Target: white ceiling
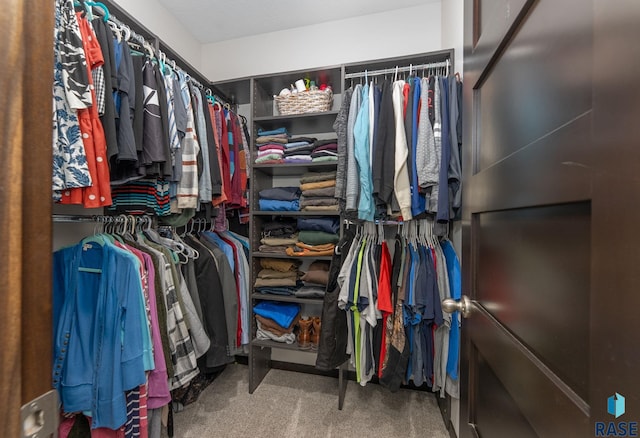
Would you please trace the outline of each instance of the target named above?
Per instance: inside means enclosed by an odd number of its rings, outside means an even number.
[[[331,21],[400,9],[441,0],[324,0],[320,1],[298,0],[158,0],[162,5],[170,11],[199,42],[204,44],[287,29],[301,27]]]

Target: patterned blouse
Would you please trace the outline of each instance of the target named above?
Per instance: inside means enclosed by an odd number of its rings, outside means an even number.
[[[53,182],[54,198],[59,199],[61,189],[91,186],[92,182],[88,167],[76,109],[89,108],[92,104],[92,100],[82,39],[72,0],[56,0],[54,38],[54,69],[52,126],[53,130]]]

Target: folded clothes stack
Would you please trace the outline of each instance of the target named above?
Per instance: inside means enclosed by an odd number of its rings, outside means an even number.
[[[301,278],[304,284],[302,287],[295,292],[295,296],[301,298],[316,298],[323,297],[325,293],[326,287],[329,281],[329,273],[330,263],[323,261],[313,261],[310,265],[305,274]]]
[[[300,189],[297,187],[273,187],[275,188],[264,189],[259,192],[259,210],[264,211],[300,211],[299,200],[301,193]]]
[[[336,233],[328,233],[324,231],[311,231],[306,230],[298,232],[298,241],[295,248],[290,248],[286,250],[287,254],[294,256],[325,256],[332,255],[335,245],[339,240],[339,235]]]
[[[256,138],[256,145],[258,149],[257,156],[255,163],[258,164],[278,164],[283,162],[285,147],[289,140],[289,136],[286,128],[280,128],[268,131],[260,129],[258,131],[258,135]]]
[[[300,189],[302,192],[300,199],[300,207],[302,211],[338,211],[338,202],[335,196],[336,174],[335,170],[330,172],[309,172],[304,174],[300,181]]]
[[[327,233],[331,233],[338,234],[340,225],[339,224],[339,219],[335,217],[301,217],[297,219],[296,226],[297,230],[302,231],[323,231]]]
[[[326,140],[318,141],[314,144],[314,148],[311,154],[312,162],[338,162],[337,145],[337,139],[333,139],[331,140]]]
[[[293,331],[299,317],[301,306],[296,303],[285,303],[269,301],[260,301],[253,309],[256,317],[257,329],[256,335],[257,339],[274,341],[292,344],[296,341],[296,337]]]
[[[294,246],[298,241],[296,222],[292,220],[283,219],[267,222],[262,227],[262,238],[260,242],[259,251],[262,252],[276,254],[286,254],[286,249]]]
[[[308,256],[313,257],[326,256],[330,256],[334,254],[335,244],[314,245],[310,245],[300,242],[296,242],[295,246],[286,248],[286,254],[290,256]]]
[[[257,275],[256,281],[254,285],[257,291],[263,294],[288,295],[294,295],[303,283],[299,280],[300,274],[298,270],[300,263],[299,261],[285,260],[266,258],[260,260],[261,269]]]
[[[285,145],[284,158],[284,163],[309,163],[313,160],[311,155],[315,146],[314,146],[316,139],[308,137],[299,137],[290,139],[288,143]]]

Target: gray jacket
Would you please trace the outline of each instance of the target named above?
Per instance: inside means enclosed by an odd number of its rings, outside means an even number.
[[[341,107],[332,128],[337,132],[338,156],[337,171],[336,178],[335,197],[340,200],[343,208],[346,200],[346,191],[347,149],[347,126],[351,100],[353,91],[353,88],[348,88],[343,94]]]
[[[347,126],[347,176],[346,199],[346,212],[357,212],[358,208],[358,201],[360,189],[359,178],[355,153],[355,147],[354,128],[359,108],[361,104],[362,96],[362,85],[357,84],[353,90],[351,102],[349,109],[349,114]]]

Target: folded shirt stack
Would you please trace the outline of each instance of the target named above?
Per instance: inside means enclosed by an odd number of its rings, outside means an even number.
[[[312,162],[338,162],[337,143],[337,139],[333,139],[331,140],[323,140],[315,142],[313,150],[311,154]]]
[[[295,138],[291,138],[285,146],[284,157],[284,163],[308,163],[312,162],[312,157],[311,155],[315,146],[314,145],[316,138],[306,137],[299,137]]]
[[[323,231],[327,233],[331,233],[338,234],[340,225],[339,224],[339,219],[334,217],[301,217],[297,219],[296,226],[297,230],[302,231]]]
[[[285,303],[269,301],[260,301],[253,309],[256,317],[257,329],[256,338],[264,340],[272,340],[292,344],[294,343],[296,339],[293,330],[296,323],[299,318],[301,306],[296,303]]]
[[[315,257],[324,256],[330,256],[334,254],[335,244],[311,245],[306,244],[302,242],[296,242],[295,246],[286,248],[286,254],[290,256],[296,256],[294,257],[305,256]]]
[[[302,192],[300,199],[300,207],[302,211],[338,211],[338,202],[335,196],[336,174],[335,170],[330,172],[309,172],[304,174],[300,181],[300,189]]]
[[[264,211],[299,211],[300,207],[299,205],[300,191],[299,187],[275,187],[259,191],[259,210]]]
[[[261,230],[261,237],[291,237],[297,233],[297,223],[295,219],[285,218],[280,218],[278,219],[263,223]]]
[[[336,233],[328,233],[324,231],[312,231],[304,230],[298,232],[298,241],[304,243],[308,245],[315,245],[336,244],[339,240],[339,235]]]
[[[257,157],[255,161],[256,164],[278,164],[283,162],[284,150],[284,146],[276,144],[269,143],[258,147]]]
[[[258,149],[257,156],[255,163],[258,164],[278,164],[283,162],[285,147],[289,140],[289,137],[286,128],[280,128],[268,131],[260,129],[258,131],[258,135],[256,138],[256,145]]]
[[[261,252],[273,254],[287,254],[289,249],[291,249],[298,243],[297,233],[292,236],[288,237],[263,237],[260,242],[259,251]]]
[[[298,286],[298,272],[282,272],[270,269],[262,269],[258,272],[254,287],[258,288],[263,287],[294,287]]]
[[[313,261],[310,265],[305,274],[300,278],[303,282],[304,286],[299,289],[295,292],[295,296],[301,298],[319,298],[324,296],[327,285],[329,281],[329,275],[330,263],[323,261]]]
[[[260,245],[258,251],[266,253],[279,254],[286,255],[286,249],[295,245],[298,241],[297,236],[296,221],[292,219],[282,218],[280,219],[267,222],[262,225],[262,229]]]
[[[299,279],[301,273],[299,271],[300,262],[296,261],[265,258],[260,260],[261,269],[257,275],[257,278],[254,286],[257,291],[263,294],[289,295],[293,295],[303,284]]]

